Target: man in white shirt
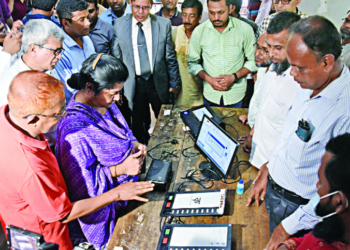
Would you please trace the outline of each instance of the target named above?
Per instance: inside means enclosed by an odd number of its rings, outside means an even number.
[[[330,21],[320,16],[314,16],[299,21],[292,27],[292,31],[287,44],[287,56],[291,66],[291,74],[300,85],[291,109],[287,116],[283,130],[276,143],[268,162],[262,166],[252,186],[249,196],[247,205],[251,204],[253,196],[258,204],[260,200],[265,200],[265,204],[269,213],[270,231],[272,235],[266,249],[273,250],[282,242],[299,231],[313,228],[319,220],[315,215],[313,198],[318,194],[316,186],[321,159],[325,151],[325,146],[330,139],[350,131],[350,75],[349,70],[343,63],[341,59],[341,41],[338,30]]]
[[[23,32],[22,43],[22,50],[23,54],[21,58],[16,61],[8,70],[1,75],[0,82],[0,106],[7,104],[7,99],[8,89],[12,79],[22,71],[35,70],[46,72],[55,76],[55,72],[52,72],[61,56],[62,48],[62,42],[64,38],[63,32],[57,25],[50,21],[43,19],[32,20],[27,23]]]
[[[0,46],[0,75],[4,72],[8,70],[11,65],[12,59],[12,55],[16,54],[20,49],[21,46],[22,32],[18,32],[21,25],[23,25],[22,21],[18,20],[17,21],[13,23],[12,29],[11,31],[7,33],[7,29],[5,25],[0,21],[0,44],[4,46]]]
[[[257,73],[253,76],[255,81],[254,86],[254,92],[249,104],[248,115],[244,114],[239,116],[240,121],[245,125],[249,125],[252,129],[247,135],[242,136],[238,139],[241,144],[244,151],[250,153],[251,150],[252,138],[254,131],[253,129],[260,104],[261,98],[261,94],[260,94],[262,87],[261,80],[265,75],[267,73],[272,62],[269,55],[268,47],[266,41],[266,37],[267,33],[265,31],[259,38],[255,46],[255,64],[258,68]]]
[[[270,57],[273,63],[269,70],[261,81],[262,88],[260,92],[260,98],[261,102],[259,106],[254,127],[254,131],[252,141],[252,148],[250,157],[250,161],[253,166],[260,168],[268,159],[278,137],[282,131],[287,114],[294,100],[296,92],[299,86],[290,74],[290,65],[287,59],[286,47],[289,35],[289,29],[292,24],[300,20],[300,16],[291,12],[283,12],[277,14],[270,24],[267,30],[266,41],[268,48]]]
[[[341,37],[342,37],[343,53],[343,61],[345,65],[349,68],[350,68],[350,9],[347,13],[347,16],[343,19],[343,23],[340,29]]]

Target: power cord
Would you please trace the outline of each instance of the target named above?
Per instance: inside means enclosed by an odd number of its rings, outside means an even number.
[[[188,147],[182,150],[182,155],[185,157],[191,158],[197,156],[201,154],[197,152],[189,152],[186,154],[185,152],[190,149],[195,147],[193,146],[189,146],[191,147]]]
[[[162,227],[166,224],[184,224],[184,222],[182,222],[180,217],[177,217],[170,213],[165,213],[166,217],[161,217],[159,225],[159,229],[161,233],[162,229]]]
[[[185,180],[185,181],[181,183],[177,189],[177,191],[181,191],[182,188],[187,184],[192,183],[196,183],[204,189],[209,189],[214,186],[214,181],[208,178],[204,177],[201,173],[199,169],[192,169],[194,170],[190,170],[186,173],[185,177],[182,177],[180,178]]]
[[[161,154],[160,158],[156,158],[154,157],[150,154],[154,149],[158,148],[163,145],[166,144],[171,143],[169,144],[176,145],[180,143],[175,139],[172,139],[172,140],[164,142],[161,143],[155,146],[147,151],[147,155],[151,157],[154,160],[162,160],[166,159],[170,155],[175,157],[178,158],[178,156],[174,154],[175,151],[180,149],[176,149],[170,152],[170,151],[163,150]]]
[[[236,117],[237,111],[235,110],[233,110],[229,112],[223,117],[222,116],[222,120],[234,117],[235,115]],[[230,114],[233,113],[233,115],[229,116],[229,114]]]

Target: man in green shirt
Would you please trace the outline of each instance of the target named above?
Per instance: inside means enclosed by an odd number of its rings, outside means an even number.
[[[199,76],[203,81],[203,102],[212,105],[227,107],[241,107],[243,98],[244,98],[247,84],[245,76],[249,73],[257,70],[254,60],[254,49],[255,37],[252,28],[247,24],[235,18],[229,16],[229,9],[225,0],[208,0],[208,10],[210,19],[198,26],[193,32],[190,42],[190,47],[188,64],[190,73]]]

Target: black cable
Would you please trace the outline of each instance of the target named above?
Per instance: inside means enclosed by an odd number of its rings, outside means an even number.
[[[171,213],[165,213],[166,216],[165,217],[161,217],[159,225],[160,232],[162,231],[162,227],[166,224],[184,224],[184,222],[180,220],[182,219],[179,217],[177,217]]]
[[[168,154],[164,159],[169,155],[172,155],[177,157],[177,158],[179,157],[173,154],[174,150],[173,151],[169,153],[168,151],[162,151],[162,154],[160,158],[158,159],[152,156],[150,153],[151,152],[155,149],[161,146],[162,145],[169,143],[172,143],[170,144],[174,145],[178,144],[178,141],[175,139],[173,139],[170,141],[163,142],[159,144],[148,150],[147,151],[147,155],[153,159],[154,160],[161,160],[161,159],[163,155],[163,153],[168,153]]]
[[[234,129],[237,135],[237,141],[240,137],[240,135],[238,131],[233,125],[225,123],[225,125],[229,126]]]
[[[222,120],[234,117],[235,115],[236,117],[237,111],[235,110],[233,110],[229,112],[223,117],[222,116]],[[235,113],[233,115],[229,116],[229,114],[232,114],[230,113]]]
[[[222,179],[221,181],[226,184],[230,184],[237,183],[239,180],[240,179],[242,179],[242,177],[239,167],[244,165],[248,165],[250,167],[251,165],[249,161],[240,161],[235,165],[233,175],[234,177],[236,173],[237,170],[240,177],[239,179],[238,180],[231,182],[227,182],[227,180],[234,180],[231,178]]]
[[[192,169],[194,170],[190,170],[187,172],[185,177],[181,177],[181,179],[185,179],[185,181],[178,186],[177,191],[181,191],[181,188],[187,184],[190,183],[196,183],[204,189],[209,189],[214,186],[214,181],[208,178],[203,176],[199,170],[200,169]]]
[[[191,147],[188,147],[182,150],[182,154],[184,157],[188,157],[190,158],[200,155],[200,153],[196,152],[188,152],[186,155],[185,153],[188,149],[193,148],[195,147],[193,146],[189,146]]]

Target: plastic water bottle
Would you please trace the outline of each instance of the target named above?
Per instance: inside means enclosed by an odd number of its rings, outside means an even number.
[[[244,192],[244,184],[243,179],[240,179],[237,185],[236,192],[237,194],[242,195]]]

